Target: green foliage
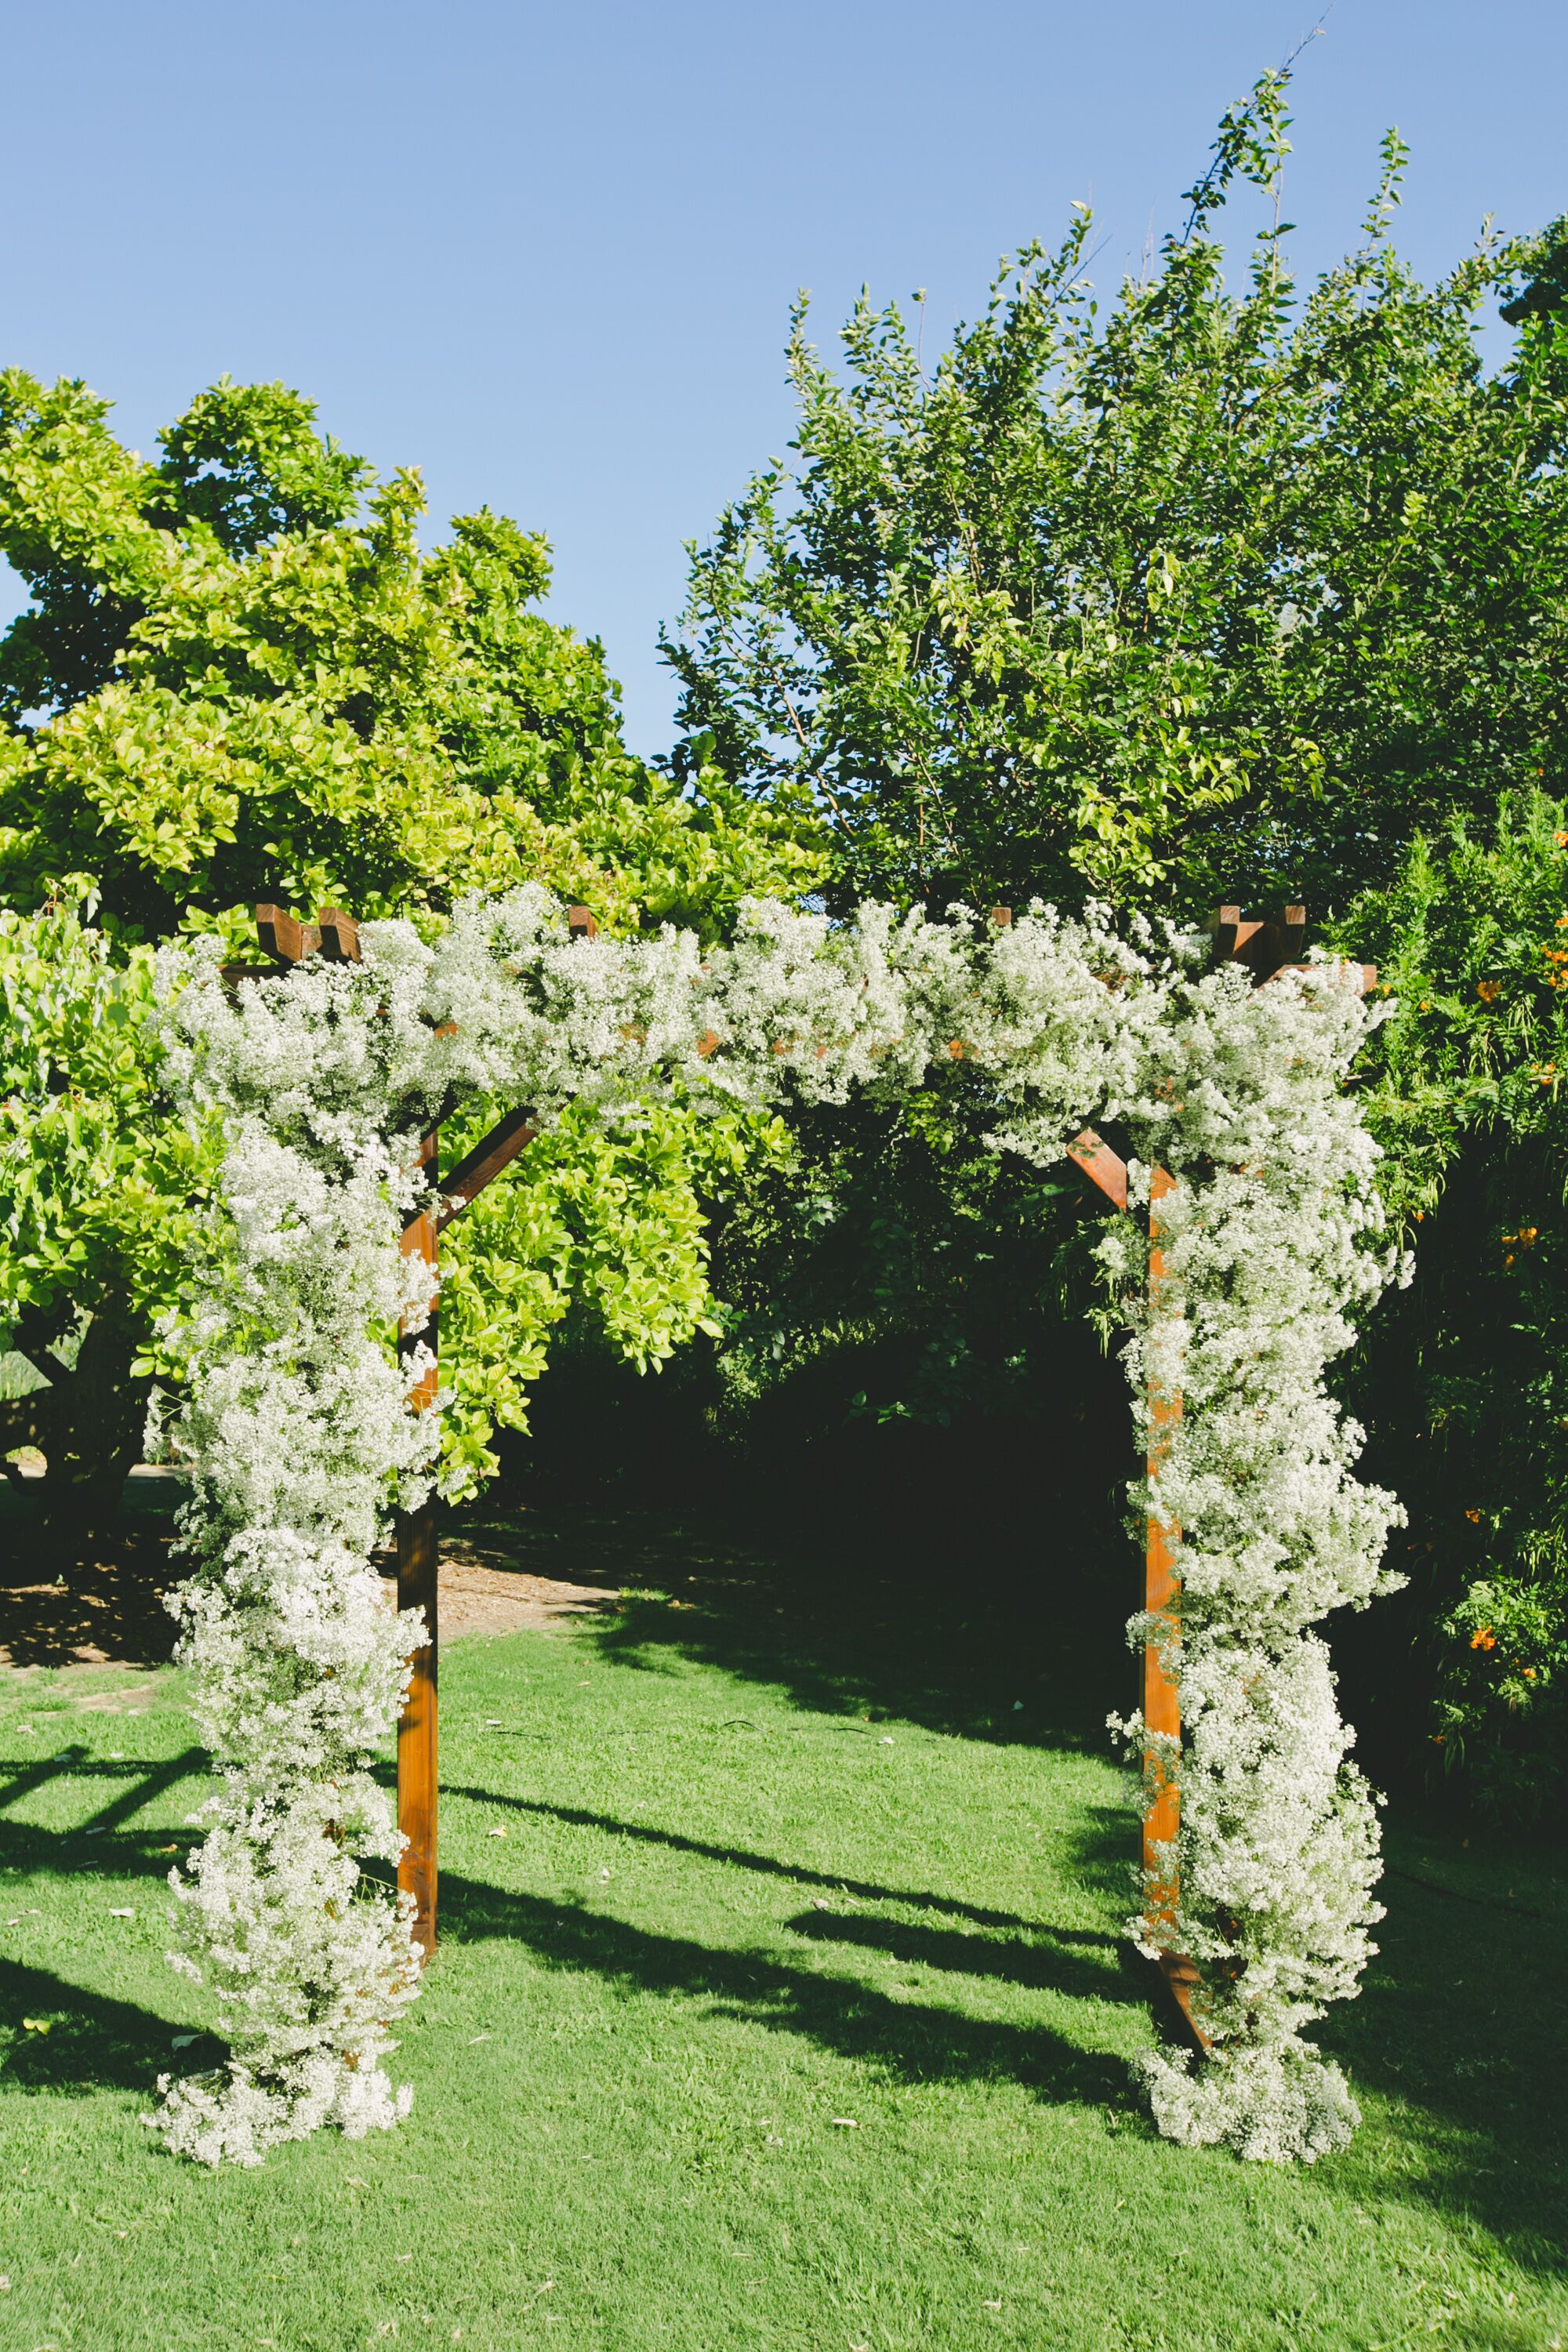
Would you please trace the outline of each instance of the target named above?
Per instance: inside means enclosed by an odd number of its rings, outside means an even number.
[[[261,897],[309,908],[331,899],[363,914],[446,908],[459,891],[538,877],[622,925],[649,915],[717,927],[746,891],[810,887],[820,863],[795,824],[749,804],[713,774],[689,793],[626,752],[601,648],[528,610],[550,579],[546,542],[487,509],[455,520],[449,542],[425,558],[415,535],[425,504],[416,475],[401,470],[384,483],[314,431],[312,405],[280,386],[217,384],[169,429],[155,466],[125,450],[108,429],[108,404],[73,382],[46,387],[15,369],[0,374],[0,549],[30,585],[35,602],[0,642],[0,898],[27,908],[61,871],[94,872],[108,913],[144,936],[229,919],[238,931]]]
[[[752,1172],[719,1224],[714,1280],[722,1298],[721,1416],[732,1435],[743,1435],[752,1415],[830,1423],[846,1416],[947,1426],[957,1417],[1030,1409],[1041,1359],[1062,1318],[1094,1308],[1088,1261],[1074,1246],[1080,1184],[1050,1179],[984,1143],[996,1108],[971,1074],[956,1066],[947,1085],[888,1109],[856,1103],[796,1115],[792,1157]]]
[[[1446,1169],[1468,1133],[1492,1130],[1515,1138],[1540,1137],[1559,1151],[1568,1139],[1568,809],[1542,792],[1507,796],[1499,807],[1492,840],[1477,839],[1475,828],[1458,817],[1437,845],[1418,836],[1392,887],[1359,899],[1335,930],[1339,943],[1377,961],[1380,991],[1394,999],[1394,1015],[1378,1030],[1366,1074],[1381,1130],[1394,1155],[1392,1202],[1407,1214],[1436,1205]]]
[[[443,1366],[447,1475],[461,1465],[470,1488],[497,1468],[489,1443],[497,1428],[527,1430],[527,1391],[544,1370],[552,1329],[574,1305],[580,1328],[646,1372],[701,1330],[719,1336],[708,1279],[707,1213],[737,1182],[746,1167],[780,1166],[788,1159],[783,1122],[754,1116],[696,1117],[677,1106],[651,1106],[634,1122],[607,1133],[587,1114],[570,1111],[521,1156],[509,1177],[485,1190],[443,1244],[442,1328],[457,1336]],[[469,1129],[475,1140],[486,1121],[471,1119],[446,1129],[448,1147],[459,1150]]]
[[[279,385],[218,384],[197,397],[146,463],[113,437],[105,402],[73,382],[47,388],[13,370],[0,375],[0,548],[31,587],[34,602],[0,640],[0,882],[10,1015],[0,1052],[29,1076],[12,1079],[0,1313],[61,1387],[55,1340],[116,1301],[115,1350],[145,1387],[154,1311],[178,1302],[178,1269],[202,1196],[190,1163],[202,1153],[162,1112],[146,1032],[151,937],[215,925],[253,956],[255,901],[441,919],[460,892],[535,877],[588,904],[612,927],[673,919],[716,935],[748,892],[801,894],[823,868],[799,816],[758,808],[713,772],[688,790],[627,753],[601,648],[530,610],[550,582],[547,543],[489,509],[456,520],[447,543],[425,557],[415,537],[424,499],[411,472],[384,482],[315,429],[312,404]],[[580,1291],[616,1348],[653,1364],[708,1317],[699,1182],[716,1184],[743,1134],[665,1114],[612,1139],[570,1126],[534,1148],[454,1236],[445,1329],[458,1395],[449,1444],[478,1475],[494,1421],[521,1425],[523,1389],[542,1364],[546,1329]],[[60,875],[91,872],[105,929],[91,934],[48,896]]]
[[[28,917],[0,907],[0,1322],[49,1384],[0,1406],[0,1449],[41,1441],[65,1484],[89,1490],[100,1478],[114,1486],[139,1450],[149,1376],[160,1366],[151,1330],[156,1311],[176,1300],[220,1153],[216,1130],[191,1131],[172,1117],[159,1091],[150,1031],[154,1013],[151,949],[134,946],[116,959],[105,933],[89,928],[91,891],[79,882]],[[90,1339],[71,1346],[86,1318]]]
[[[1467,1772],[1491,1811],[1531,1821],[1556,1818],[1568,1788],[1568,1548],[1555,1529],[1556,1541],[1537,1548],[1525,1574],[1494,1574],[1473,1584],[1442,1625],[1449,1643],[1439,1686],[1436,1735],[1453,1764]]]
[[[1318,910],[1392,873],[1413,830],[1448,808],[1484,814],[1502,784],[1565,780],[1568,312],[1561,294],[1568,227],[1479,249],[1436,287],[1421,285],[1387,244],[1405,152],[1392,132],[1361,247],[1300,294],[1287,265],[1285,77],[1273,74],[1223,121],[1211,165],[1154,266],[1103,308],[1089,278],[1092,225],[1084,209],[1054,255],[1029,245],[1003,268],[984,315],[928,364],[917,320],[862,297],[843,333],[845,376],[817,357],[797,309],[788,354],[801,413],[793,461],[760,472],[693,557],[684,627],[666,649],[682,681],[689,761],[716,762],[758,797],[808,794],[833,840],[838,897],[1079,904],[1086,894],[1196,912],[1220,897],[1306,896]],[[1218,228],[1226,202],[1252,189],[1266,209],[1244,287],[1227,289]],[[1482,373],[1475,334],[1489,303],[1507,296],[1516,340],[1500,372]]]
[[[63,894],[33,918],[0,908],[0,986],[6,1012],[0,1036],[0,1315],[15,1320],[28,1312],[62,1337],[80,1312],[93,1313],[110,1292],[123,1292],[141,1312],[175,1294],[216,1162],[216,1138],[211,1131],[194,1136],[167,1119],[152,1076],[147,1030],[153,1016],[151,950],[135,947],[115,961],[105,936],[82,921],[92,901]]]
[[[1568,808],[1538,792],[1507,798],[1489,841],[1458,818],[1438,842],[1416,841],[1394,887],[1358,901],[1341,925],[1342,943],[1374,959],[1396,1008],[1364,1057],[1368,1118],[1388,1153],[1383,1191],[1416,1246],[1415,1284],[1374,1335],[1362,1383],[1380,1459],[1412,1505],[1412,1561],[1432,1618],[1438,1719],[1428,1737],[1482,1803],[1518,1816],[1550,1812],[1568,1773]]]

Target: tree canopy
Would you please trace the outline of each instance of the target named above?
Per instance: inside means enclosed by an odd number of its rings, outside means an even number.
[[[281,385],[220,383],[196,398],[146,462],[113,436],[107,402],[75,382],[46,387],[16,370],[0,374],[0,548],[29,585],[33,602],[0,639],[0,975],[7,1003],[0,1132],[0,1325],[48,1385],[0,1409],[4,1448],[41,1441],[68,1523],[80,1502],[111,1504],[138,1450],[158,1320],[178,1303],[181,1249],[202,1209],[207,1161],[172,1115],[150,1030],[151,942],[178,929],[212,929],[252,949],[255,901],[410,915],[437,930],[462,892],[536,879],[587,903],[612,929],[677,918],[712,939],[749,892],[807,890],[824,868],[807,822],[753,804],[714,772],[684,786],[626,751],[601,647],[531,610],[550,580],[547,543],[488,509],[458,520],[445,546],[421,553],[419,478],[403,471],[385,483],[316,429],[312,404]],[[699,1185],[721,1189],[759,1139],[732,1120],[694,1127],[669,1109],[609,1132],[557,1131],[473,1212],[449,1256],[447,1310],[458,1380],[446,1429],[451,1454],[479,1475],[496,1422],[520,1425],[552,1328],[575,1297],[617,1350],[657,1362],[710,1314]]]
[[[1286,893],[1326,908],[1394,873],[1412,832],[1444,812],[1484,813],[1503,785],[1563,782],[1568,728],[1568,227],[1479,246],[1437,285],[1424,286],[1388,242],[1405,152],[1392,131],[1359,247],[1304,289],[1291,276],[1284,199],[1287,76],[1271,73],[1223,121],[1210,164],[1153,265],[1103,302],[1091,278],[1093,221],[1084,208],[1054,255],[1030,244],[1004,267],[984,315],[928,362],[916,314],[862,297],[844,331],[841,375],[811,345],[803,298],[788,346],[800,416],[791,459],[761,469],[692,557],[688,607],[666,650],[682,682],[688,764],[716,763],[759,800],[808,793],[833,842],[840,900],[882,891],[913,902],[1113,899],[1196,911],[1217,897]],[[1227,288],[1220,235],[1225,205],[1252,189],[1266,212],[1244,286]],[[1483,368],[1478,332],[1500,301],[1513,341],[1500,367]]]
[[[125,448],[109,428],[109,404],[75,381],[45,386],[15,369],[0,374],[0,550],[31,588],[33,603],[0,638],[0,899],[30,908],[62,872],[98,877],[105,915],[145,937],[247,912],[258,897],[309,908],[335,899],[363,914],[447,908],[459,890],[541,877],[622,927],[645,914],[716,926],[746,891],[809,887],[820,863],[796,822],[747,802],[710,772],[686,791],[626,751],[601,647],[531,610],[550,581],[547,542],[487,509],[456,520],[447,544],[422,555],[416,532],[425,505],[417,474],[401,469],[385,482],[315,430],[313,404],[280,385],[216,384],[163,436],[157,463]]]

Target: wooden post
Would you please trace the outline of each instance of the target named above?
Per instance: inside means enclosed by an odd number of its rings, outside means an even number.
[[[414,1933],[426,1960],[436,1948],[437,1915],[438,1542],[436,1502],[433,1496],[416,1510],[395,1514],[397,1606],[423,1610],[427,1639],[412,1655],[410,1688],[399,1720],[397,1753],[398,1826],[405,1841],[398,1865],[398,1888],[415,1897]],[[404,1227],[399,1246],[405,1256],[416,1254],[437,1267],[439,1232],[466,1208],[537,1134],[533,1113],[521,1108],[508,1114],[451,1171],[440,1195],[437,1196],[438,1128],[423,1136],[417,1160],[431,1197]],[[304,924],[269,901],[255,908],[259,943],[277,964],[289,966],[318,952],[330,961],[361,961],[358,922],[342,908],[323,906],[314,924]],[[405,1320],[398,1339],[405,1359],[422,1342],[435,1358],[438,1352],[438,1305],[433,1301],[426,1328],[416,1335]],[[414,1412],[426,1411],[436,1402],[438,1367],[433,1360],[409,1397]],[[567,910],[572,939],[593,940],[598,926],[588,908],[575,904]],[[268,976],[236,969],[225,975],[236,981]]]
[[[1147,1462],[1152,1504],[1146,1528],[1144,1609],[1148,1615],[1176,1633],[1180,1586],[1174,1570],[1174,1550],[1181,1538],[1178,1526],[1157,1516],[1152,1498],[1169,1443],[1161,1433],[1182,1417],[1182,1393],[1161,1391],[1151,1370],[1147,1391],[1149,1445]],[[1142,1851],[1148,1919],[1152,1927],[1173,1919],[1177,1897],[1176,1872],[1169,1859],[1162,1865],[1157,1849],[1173,1843],[1180,1826],[1179,1786],[1173,1766],[1167,1769],[1152,1745],[1145,1752],[1146,1785],[1151,1792],[1143,1819]],[[1181,1721],[1177,1684],[1156,1641],[1148,1640],[1144,1648],[1142,1714],[1147,1732],[1167,1738],[1180,1738]],[[1174,1181],[1163,1167],[1152,1173],[1149,1220],[1151,1244],[1148,1290],[1151,1334],[1168,1277],[1159,1244],[1160,1227],[1156,1203],[1174,1188]]]
[[[1145,1876],[1145,1916],[1152,1932],[1173,1922],[1179,1895],[1178,1874],[1171,1860],[1162,1865],[1157,1849],[1173,1845],[1180,1827],[1179,1780],[1174,1764],[1167,1767],[1152,1746],[1145,1750],[1146,1802],[1142,1829],[1142,1864]],[[1152,1511],[1146,1523],[1144,1610],[1176,1632],[1180,1585],[1174,1572],[1174,1551],[1181,1530]],[[1144,1646],[1142,1713],[1147,1731],[1179,1741],[1182,1730],[1178,1685],[1153,1641]],[[1093,1129],[1085,1129],[1068,1146],[1067,1156],[1087,1173],[1114,1206],[1125,1212],[1129,1204],[1127,1163]],[[1149,1297],[1152,1323],[1167,1277],[1159,1238],[1157,1202],[1174,1189],[1175,1179],[1159,1166],[1151,1173]],[[1151,1376],[1148,1391],[1150,1438],[1147,1461],[1150,1481],[1156,1480],[1166,1446],[1159,1434],[1182,1416],[1181,1394],[1160,1391]],[[1207,2043],[1191,2011],[1191,1994],[1199,1974],[1191,1962],[1163,1947],[1158,1966],[1191,2031],[1203,2047]]]
[[[1144,1750],[1146,1801],[1142,1836],[1146,1920],[1152,1941],[1160,1942],[1159,1967],[1191,2030],[1204,2047],[1207,2041],[1191,2012],[1191,1994],[1199,1979],[1194,1966],[1160,1940],[1174,1925],[1179,1899],[1179,1871],[1172,1852],[1181,1826],[1178,1768],[1152,1743]],[[1180,1585],[1173,1560],[1181,1531],[1176,1523],[1161,1517],[1153,1506],[1159,1475],[1169,1446],[1163,1433],[1182,1418],[1181,1389],[1162,1390],[1151,1370],[1147,1388],[1149,1442],[1147,1463],[1152,1507],[1146,1525],[1144,1610],[1166,1629],[1173,1643],[1179,1635]],[[1180,1742],[1182,1728],[1178,1682],[1157,1640],[1144,1642],[1142,1715],[1146,1733]],[[1161,1247],[1158,1202],[1175,1188],[1175,1180],[1161,1166],[1151,1172],[1149,1220],[1151,1248],[1148,1282],[1151,1339],[1168,1276]]]
[[[431,1496],[415,1510],[396,1514],[397,1602],[400,1609],[423,1609],[426,1640],[413,1654],[411,1681],[398,1726],[397,1752],[398,1826],[405,1841],[398,1864],[398,1890],[414,1895],[414,1935],[427,1961],[436,1947],[437,1895],[437,1736],[438,1548],[435,1497]],[[435,1201],[407,1222],[400,1246],[405,1256],[418,1254],[435,1266],[438,1261],[438,1229]],[[400,1352],[405,1356],[422,1340],[435,1355],[438,1346],[438,1304],[433,1304],[423,1333],[411,1335],[405,1323],[400,1334]],[[438,1368],[432,1362],[411,1394],[412,1409],[421,1412],[435,1403]],[[433,1129],[422,1139],[419,1164],[431,1188],[437,1181],[438,1130]]]

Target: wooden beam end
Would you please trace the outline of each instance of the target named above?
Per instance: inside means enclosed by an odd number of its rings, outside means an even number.
[[[263,950],[285,964],[297,963],[321,947],[321,931],[315,924],[302,924],[285,909],[269,901],[257,905],[255,912],[258,940]]]
[[[1125,1211],[1128,1205],[1128,1171],[1126,1162],[1091,1129],[1086,1129],[1066,1147],[1066,1155],[1088,1175],[1117,1208]]]
[[[359,927],[355,919],[339,908],[323,907],[320,911],[316,927],[321,951],[330,961],[358,962],[362,960]]]

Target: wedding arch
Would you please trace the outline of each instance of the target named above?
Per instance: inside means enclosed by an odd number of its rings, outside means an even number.
[[[385,2068],[435,1934],[435,1502],[441,1469],[436,1320],[438,1229],[566,1107],[617,1119],[659,1095],[703,1109],[908,1095],[955,1059],[976,1065],[995,1104],[991,1145],[1045,1165],[1069,1155],[1127,1214],[1106,1223],[1096,1250],[1130,1334],[1123,1356],[1147,1468],[1133,1495],[1147,1528],[1148,1591],[1128,1631],[1145,1652],[1143,1707],[1111,1727],[1143,1766],[1143,1906],[1128,1928],[1179,2000],[1194,2045],[1150,2052],[1142,2067],[1159,2129],[1267,2160],[1311,2159],[1347,2142],[1359,2117],[1347,2084],[1303,2030],[1356,1988],[1380,1911],[1374,1800],[1353,1763],[1319,1620],[1394,1587],[1381,1559],[1397,1504],[1353,1476],[1363,1434],[1328,1392],[1326,1365],[1355,1339],[1353,1317],[1401,1268],[1383,1233],[1373,1143],[1342,1081],[1377,1012],[1361,966],[1301,959],[1302,910],[1263,927],[1226,907],[1200,938],[1033,909],[935,920],[868,904],[850,923],[754,901],[731,946],[706,953],[690,933],[611,939],[535,886],[461,903],[439,940],[325,910],[313,926],[258,908],[271,970],[236,975],[214,941],[167,949],[160,972],[169,1080],[192,1114],[224,1119],[223,1212],[178,1318],[189,1377],[178,1436],[194,1471],[183,1534],[195,1570],[171,1597],[220,1781],[203,1843],[172,1879],[183,1936],[174,1964],[217,1987],[233,2054],[216,2072],[159,2084],[169,2144],[205,2162],[258,2163],[268,2147],[332,2122],[352,2137],[400,2121],[412,2101]],[[443,1180],[436,1131],[461,1103],[486,1098],[521,1106]],[[373,1557],[396,1517],[400,1607],[385,1609]],[[398,1819],[371,1765],[398,1723]],[[398,1864],[395,1899],[361,1867],[370,1858]]]

